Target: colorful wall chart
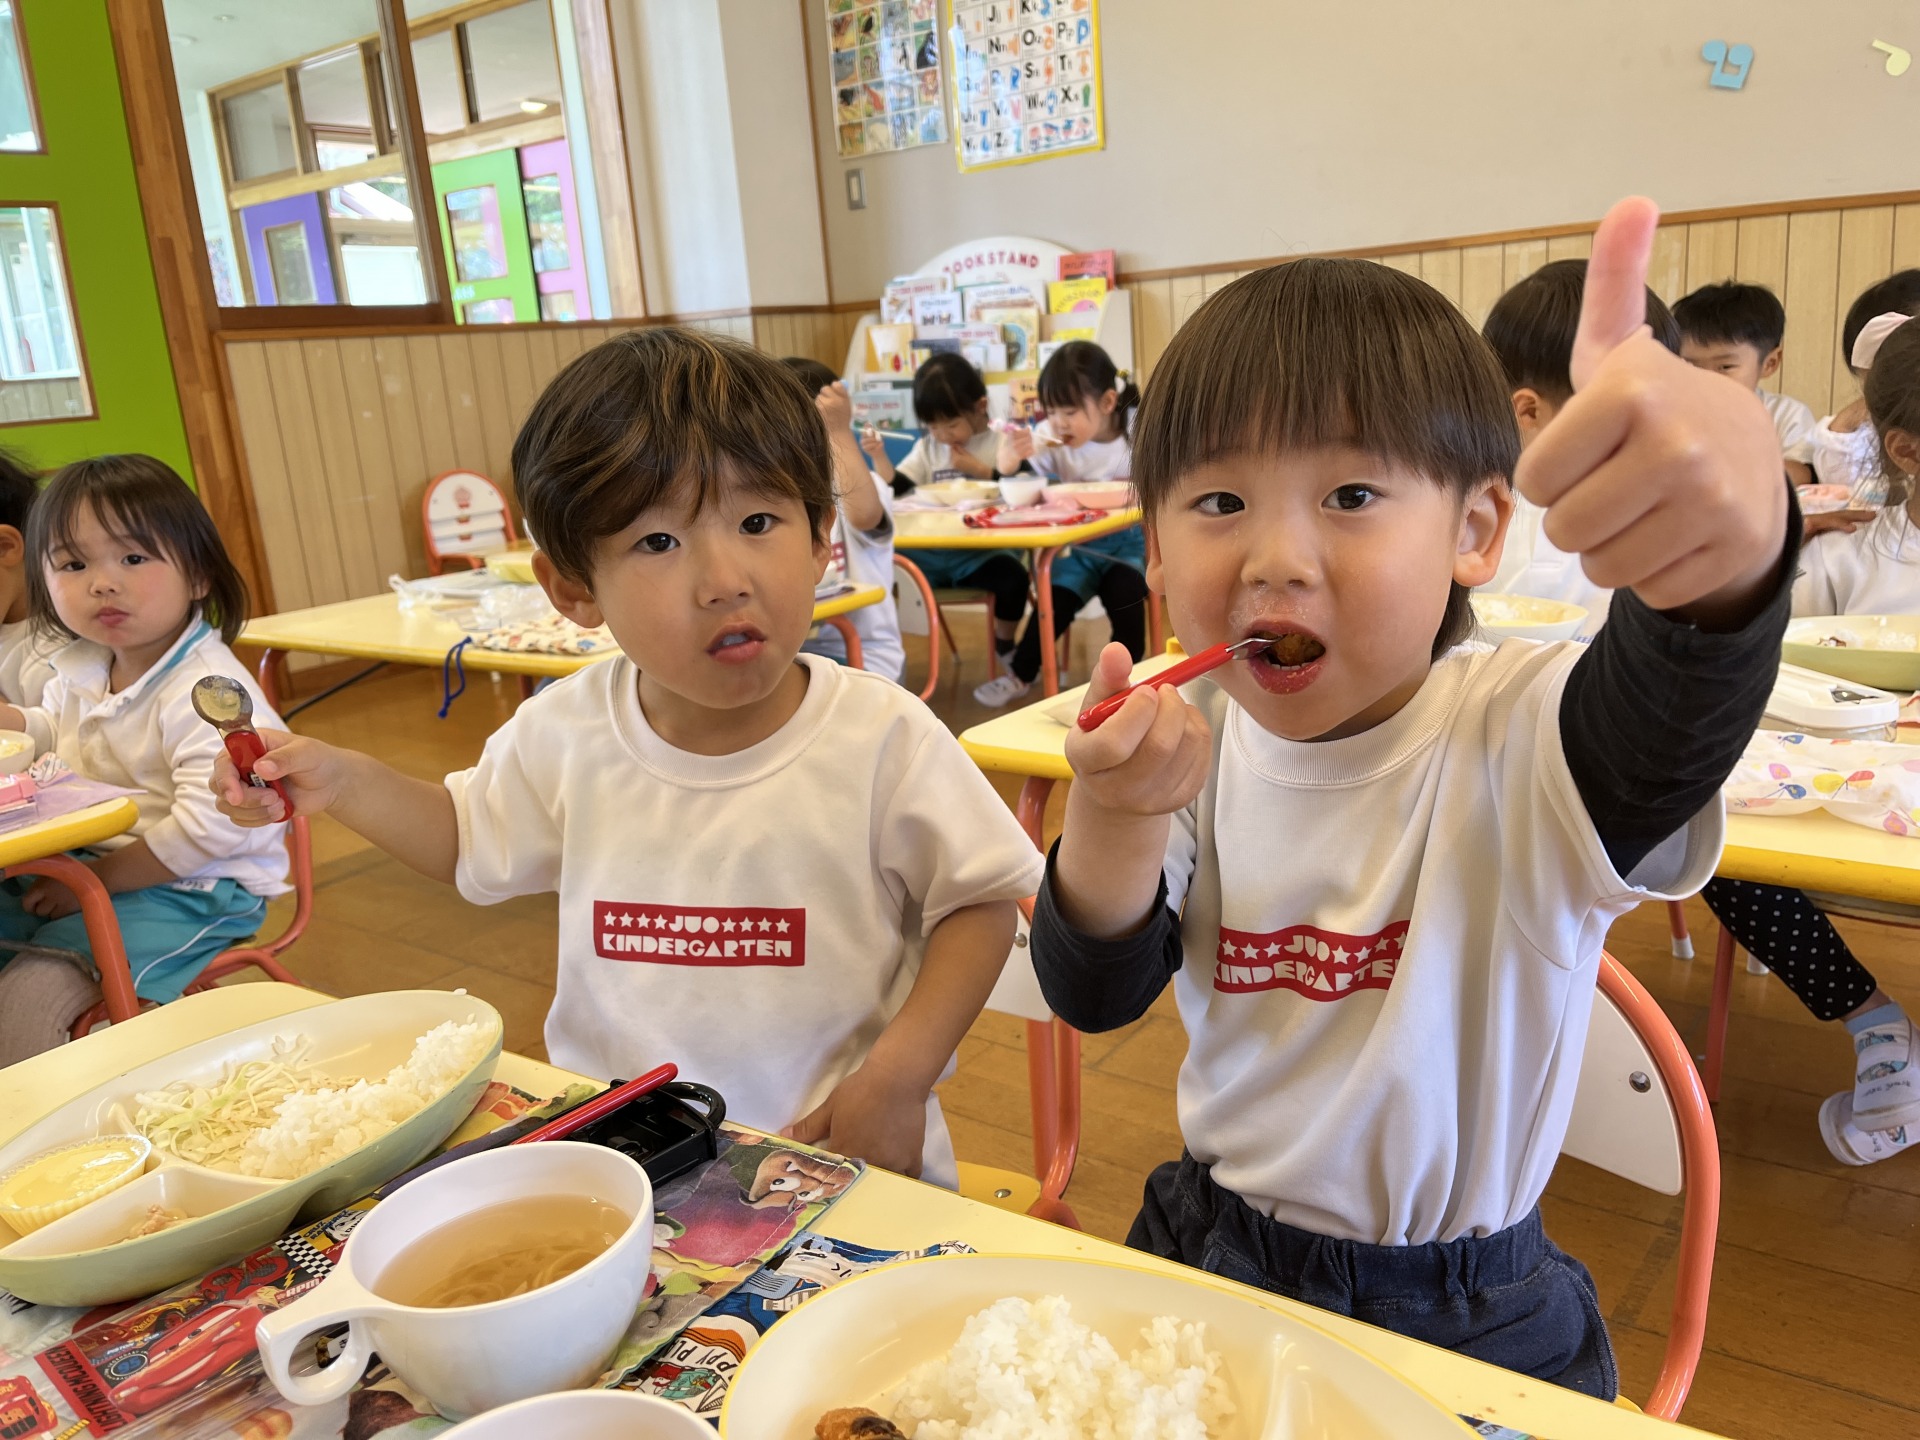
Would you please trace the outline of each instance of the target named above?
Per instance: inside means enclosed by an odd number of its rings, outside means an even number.
[[[941,78],[941,48],[934,0],[825,0],[836,114],[837,152],[842,159],[946,142],[948,133]]]
[[[949,34],[954,56],[957,157],[962,172],[1100,149],[1104,144],[1099,47],[1098,0],[948,0]]]

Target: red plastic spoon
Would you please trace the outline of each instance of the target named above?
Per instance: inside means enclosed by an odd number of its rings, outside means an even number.
[[[283,823],[291,819],[294,811],[290,795],[280,783],[257,776],[254,764],[267,753],[264,742],[252,726],[252,699],[240,681],[225,676],[209,675],[196,682],[191,693],[192,703],[197,713],[217,730],[241,777],[253,787],[274,789],[283,802]]]
[[[1096,729],[1120,709],[1130,695],[1140,689],[1183,685],[1243,655],[1272,645],[1275,639],[1270,636],[1252,636],[1238,642],[1217,644],[1107,698],[1081,712],[1077,721],[1079,728],[1088,731]]]

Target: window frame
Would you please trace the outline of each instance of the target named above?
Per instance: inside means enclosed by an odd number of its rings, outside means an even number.
[[[0,199],[0,209],[46,210],[52,213],[59,264],[59,279],[71,322],[80,381],[84,387],[87,409],[84,414],[16,420],[0,420],[0,430],[26,425],[39,426],[94,421],[101,417],[77,299],[72,279],[70,254],[65,240],[66,230],[59,202],[51,199]],[[0,381],[0,384],[30,384],[30,381]],[[71,378],[67,376],[48,376],[49,380]]]
[[[24,25],[22,11],[28,0],[12,0],[10,19],[14,37],[15,51],[19,59],[25,94],[33,126],[33,131],[37,144],[33,149],[0,151],[0,155],[22,156],[33,155],[45,156],[48,152],[47,138],[38,98],[33,66]]]

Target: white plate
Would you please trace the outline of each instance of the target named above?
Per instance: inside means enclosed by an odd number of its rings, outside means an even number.
[[[1158,1314],[1206,1322],[1208,1346],[1220,1355],[1238,1413],[1212,1440],[1460,1440],[1460,1420],[1408,1381],[1325,1332],[1287,1313],[1202,1279],[1085,1260],[961,1255],[889,1265],[837,1286],[780,1320],[750,1352],[733,1382],[721,1417],[721,1434],[735,1440],[811,1440],[818,1417],[832,1408],[875,1404],[916,1366],[948,1354],[967,1318],[1002,1297],[1065,1296],[1076,1320],[1105,1335],[1123,1355],[1137,1344],[1139,1330]]]
[[[1535,597],[1475,593],[1470,599],[1480,627],[1497,638],[1522,638],[1548,642],[1573,639],[1590,613],[1583,607],[1566,602]]]
[[[136,1094],[183,1079],[215,1080],[228,1063],[268,1057],[276,1037],[305,1036],[311,1043],[307,1059],[326,1076],[381,1076],[406,1061],[417,1038],[444,1021],[489,1025],[491,1041],[480,1061],[439,1100],[348,1156],[294,1180],[261,1179],[190,1164],[154,1150],[157,1169],[21,1239],[1,1225],[0,1287],[35,1303],[65,1306],[94,1305],[147,1296],[272,1241],[296,1222],[332,1212],[424,1158],[465,1120],[490,1079],[501,1048],[502,1022],[496,1010],[475,996],[419,989],[360,996],[265,1021],[157,1058],[71,1100],[0,1147],[0,1172],[60,1144],[128,1130]],[[113,1244],[152,1203],[165,1202],[193,1217],[155,1235]]]
[[[1851,615],[1805,617],[1791,622],[1784,637],[1783,656],[1786,662],[1884,690],[1902,692],[1920,690],[1920,648],[1905,650],[1875,647],[1867,644],[1839,646],[1819,644],[1820,639],[1846,632],[1865,642],[1896,633],[1920,643],[1920,615]]]

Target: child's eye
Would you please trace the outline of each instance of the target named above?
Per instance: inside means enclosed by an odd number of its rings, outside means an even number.
[[[1361,484],[1351,484],[1338,487],[1329,497],[1329,503],[1336,509],[1347,511],[1357,510],[1365,507],[1378,497],[1378,493],[1372,486]]]
[[[640,538],[637,547],[651,554],[662,554],[670,552],[677,547],[679,543],[675,537],[665,532],[652,532]]]
[[[76,572],[84,568],[84,562],[77,560],[65,560],[57,563],[55,567],[58,571],[70,573]]]
[[[766,512],[757,512],[745,518],[741,523],[741,533],[755,536],[768,534],[778,524],[778,517]]]
[[[1245,503],[1242,498],[1229,492],[1211,492],[1200,497],[1195,503],[1194,508],[1203,514],[1214,516],[1223,516],[1241,513],[1245,508]]]
[[[131,566],[145,563],[148,557],[136,552],[127,554],[123,558],[123,564]]]

